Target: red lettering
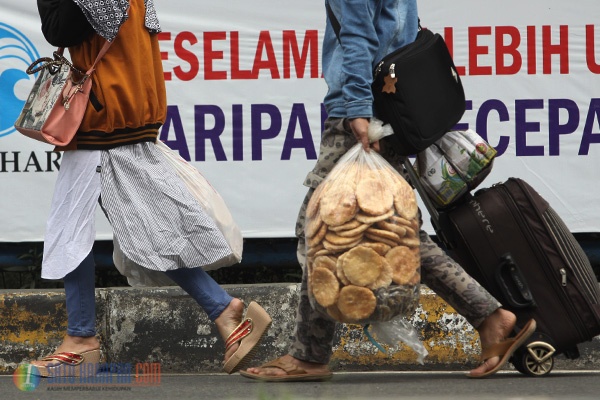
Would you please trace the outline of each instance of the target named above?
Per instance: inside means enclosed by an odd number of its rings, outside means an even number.
[[[510,75],[517,74],[520,70],[522,66],[522,57],[518,50],[521,40],[520,32],[516,27],[502,26],[496,28],[496,75]],[[512,58],[512,64],[508,65],[504,63],[507,56]],[[509,43],[505,45],[504,38],[506,35],[511,39]]]
[[[169,32],[159,32],[157,36],[158,41],[170,41],[171,39],[171,33]],[[167,61],[168,59],[168,52],[164,52],[160,52],[161,61]],[[170,72],[163,72],[164,78],[166,81],[170,81],[172,77]]]
[[[283,30],[283,69],[284,79],[289,79],[291,76],[291,58],[293,58],[297,78],[303,78],[308,58],[310,53],[310,78],[318,78],[318,30],[310,30],[306,31],[302,49],[302,53],[299,52],[298,43],[295,30]]]
[[[179,66],[177,66],[172,70],[177,78],[183,81],[189,81],[193,79],[198,75],[199,69],[199,61],[195,54],[183,47],[183,42],[189,42],[193,47],[198,41],[196,37],[192,32],[185,31],[178,34],[175,39],[174,46],[175,54],[182,60],[187,62],[191,68],[186,72]]]
[[[560,74],[569,74],[569,63],[568,40],[568,26],[560,25],[559,32],[560,40],[558,44],[551,44],[551,26],[543,26],[542,29],[543,55],[543,74],[551,74],[552,70],[552,55],[558,55],[560,60]]]
[[[260,31],[259,39],[255,56],[252,74],[255,79],[258,78],[261,69],[266,69],[270,70],[272,79],[280,79],[280,75],[277,66],[277,62],[271,38],[269,31]],[[262,56],[263,52],[266,52],[267,59],[263,61]]]
[[[527,70],[528,74],[532,75],[536,74],[537,69],[536,46],[537,42],[536,37],[536,31],[535,26],[527,26],[527,65],[528,63]]]
[[[453,42],[454,44],[453,28],[449,27],[445,27],[447,28],[444,28],[444,40],[451,56],[454,60],[454,49]],[[466,72],[466,70],[465,66],[459,66],[455,64],[456,69],[458,74],[461,76],[465,76]]]
[[[241,70],[240,67],[239,41],[239,32],[230,32],[231,54],[231,79],[251,79],[253,78],[251,70]]]
[[[223,80],[227,79],[227,71],[215,71],[213,68],[213,61],[216,60],[223,59],[223,51],[219,51],[213,50],[213,41],[222,40],[226,40],[227,36],[226,32],[222,31],[218,32],[204,32],[203,38],[204,40],[204,76],[205,80]]]
[[[478,55],[485,55],[489,54],[489,50],[488,46],[482,45],[478,45],[478,38],[481,36],[491,36],[491,27],[473,27],[469,29],[469,75],[492,75],[492,66],[480,66],[478,63]]]
[[[595,74],[600,74],[600,64],[597,63],[595,56],[595,29],[594,25],[586,25],[586,60],[589,71]]]

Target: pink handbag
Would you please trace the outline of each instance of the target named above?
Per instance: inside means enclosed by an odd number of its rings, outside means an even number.
[[[81,124],[89,99],[92,82],[92,75],[96,65],[106,52],[112,43],[107,41],[100,51],[92,67],[85,73],[76,69],[63,55],[64,48],[60,48],[53,54],[54,58],[40,58],[29,66],[26,72],[30,75],[40,71],[22,111],[14,125],[17,130],[28,137],[57,146],[64,146],[71,142]]]

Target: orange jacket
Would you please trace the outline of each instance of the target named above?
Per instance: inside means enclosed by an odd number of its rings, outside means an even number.
[[[164,123],[166,116],[166,91],[157,35],[149,33],[145,26],[145,11],[144,0],[130,0],[129,17],[121,27],[119,33],[108,51],[97,65],[92,77],[93,81],[90,100],[78,133],[71,144],[57,150],[84,149],[88,150],[107,149],[129,144],[156,140],[160,126]],[[82,43],[68,48],[72,62],[79,70],[86,71],[92,66],[96,57],[106,40],[94,33]]]

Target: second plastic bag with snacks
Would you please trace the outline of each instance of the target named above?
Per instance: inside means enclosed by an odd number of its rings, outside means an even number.
[[[410,327],[399,333],[397,320],[412,316],[418,304],[420,291],[420,250],[418,206],[414,190],[392,166],[375,151],[366,152],[360,143],[350,149],[338,162],[331,172],[316,189],[307,206],[305,228],[309,298],[313,308],[339,322],[370,325],[379,332],[389,331],[388,336],[405,342],[421,355],[420,360],[427,354],[420,342],[414,340],[414,328]],[[371,141],[379,139],[383,133],[380,121],[373,120],[368,132]]]

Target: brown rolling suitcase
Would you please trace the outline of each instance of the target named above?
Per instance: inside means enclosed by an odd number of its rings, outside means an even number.
[[[411,178],[430,213],[436,232],[451,254],[463,267],[472,276],[494,295],[505,307],[517,315],[517,326],[522,327],[530,318],[535,318],[537,325],[536,332],[513,356],[511,361],[517,370],[527,375],[540,376],[548,374],[553,368],[555,355],[563,354],[568,358],[579,358],[578,344],[590,340],[600,334],[600,291],[598,282],[586,255],[563,221],[546,201],[526,181],[516,178],[510,178],[505,182],[467,195],[453,207],[438,211],[427,198],[415,175],[411,172]],[[404,166],[412,170],[408,161]]]

